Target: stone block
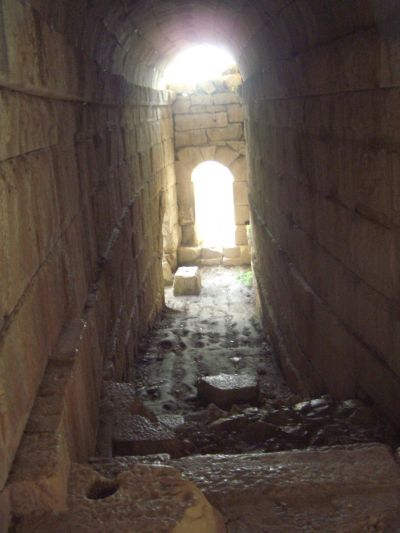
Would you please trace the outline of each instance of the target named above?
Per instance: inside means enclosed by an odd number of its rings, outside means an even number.
[[[222,257],[222,249],[218,248],[211,248],[203,247],[201,251],[202,260],[203,259],[221,259]]]
[[[232,247],[224,247],[223,250],[223,254],[224,258],[236,258],[240,257],[241,253],[241,250],[239,246],[236,246]]]
[[[177,195],[178,205],[194,205],[195,201],[194,198],[193,183],[191,180],[188,180],[177,183]]]
[[[206,496],[222,513],[232,531],[255,532],[265,531],[268,523],[268,530],[278,532],[294,532],[299,530],[324,532],[353,531],[363,531],[371,521],[371,517],[379,517],[379,526],[383,532],[397,531],[399,522],[399,469],[391,450],[380,444],[301,450],[264,454],[220,455],[208,455],[182,458],[171,463],[204,490]],[[277,494],[285,496],[285,501],[290,503],[290,512],[285,512],[276,502]]]
[[[182,131],[202,129],[217,128],[222,128],[228,125],[227,114],[224,112],[220,113],[214,113],[206,114],[202,113],[196,114],[188,114],[176,115],[175,120],[175,125],[176,131]]]
[[[207,144],[207,138],[205,130],[190,130],[183,132],[176,132],[175,137],[175,144],[176,148],[187,146],[198,146]]]
[[[183,114],[188,113],[191,105],[191,101],[189,97],[177,97],[176,101],[173,104],[172,109],[174,114]]]
[[[211,145],[211,146],[200,147],[200,151],[202,155],[204,161],[215,160],[216,146]]]
[[[195,105],[191,107],[189,111],[190,114],[202,114],[206,113],[206,107],[208,106],[202,105]]]
[[[209,95],[193,95],[190,97],[191,103],[191,105],[209,105],[213,103],[213,97]]]
[[[229,168],[234,161],[239,157],[239,154],[229,146],[221,146],[216,149],[215,157],[216,161],[217,161]]]
[[[243,262],[243,264],[251,264],[250,247],[246,245],[243,246],[240,246],[240,256]]]
[[[181,227],[182,234],[181,241],[182,246],[196,246],[197,242],[195,227],[193,224],[189,224],[191,225],[185,225]]]
[[[207,135],[210,141],[214,142],[221,141],[240,140],[243,136],[243,128],[242,124],[230,124],[223,128],[217,127],[213,129],[207,129]]]
[[[173,284],[173,276],[172,272],[171,267],[168,261],[164,260],[162,262],[163,277],[164,283],[165,286],[169,286]]]
[[[183,163],[193,168],[202,162],[203,162],[203,157],[199,147],[185,147],[177,150],[177,159]],[[190,169],[189,174],[190,176]]]
[[[94,462],[90,465],[73,464],[69,485],[69,505],[67,511],[56,515],[50,513],[21,520],[17,529],[18,533],[84,531],[102,532],[106,531],[141,532],[175,532],[222,533],[226,531],[223,520],[197,487],[190,481],[182,477],[177,469],[164,465],[140,464],[136,457]]]
[[[182,247],[178,248],[178,265],[194,265],[200,259],[201,253],[201,248],[195,247],[191,247]]]
[[[211,81],[205,81],[201,83],[200,82],[199,88],[208,94],[212,94],[216,92],[216,88],[215,84]]]
[[[248,186],[246,181],[235,181],[233,184],[234,199],[234,203],[237,205],[248,205]]]
[[[226,111],[226,106],[222,105],[207,105],[206,108],[206,112],[209,113],[213,113],[222,112]]]
[[[244,121],[244,110],[242,105],[238,104],[232,104],[227,106],[228,118],[229,123],[242,122]]]
[[[236,225],[235,236],[235,243],[238,245],[247,245],[248,243],[246,227],[245,225],[238,225],[237,227]]]
[[[114,420],[112,435],[112,448],[114,456],[146,455],[150,454],[167,453],[174,457],[179,456],[181,452],[179,442],[175,435],[174,431],[158,421],[153,421],[146,417],[139,414],[132,414],[125,410],[115,409],[113,414]]]
[[[180,267],[175,274],[173,287],[174,291],[174,296],[193,295],[199,295],[201,290],[201,279],[199,269],[198,267]]]
[[[247,179],[248,172],[247,171],[247,165],[246,158],[242,156],[243,157],[240,157],[234,161],[230,168],[231,171],[234,176],[235,181],[246,181]],[[232,125],[235,126],[237,125]]]
[[[215,258],[205,259],[201,259],[200,262],[201,266],[218,266],[220,265],[222,261],[222,257],[220,258]]]
[[[238,94],[233,92],[225,92],[227,93],[222,93],[214,94],[213,97],[213,103],[217,105],[236,104],[240,103],[240,98]]]
[[[199,395],[211,403],[213,403],[220,407],[228,407],[236,403],[243,403],[257,401],[259,392],[259,386],[257,377],[249,374],[218,374],[220,375],[208,376],[200,378],[197,385]]]
[[[228,258],[223,258],[222,264],[226,267],[241,266],[245,264],[242,258],[239,256],[240,257]]]
[[[236,205],[234,206],[235,214],[235,221],[236,225],[245,225],[249,224],[249,220],[250,216],[249,207],[246,205]]]
[[[194,224],[195,220],[194,214],[194,210],[193,206],[189,205],[179,205],[179,222],[181,226],[189,225]]]

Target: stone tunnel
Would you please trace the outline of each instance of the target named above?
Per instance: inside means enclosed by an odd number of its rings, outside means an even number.
[[[84,463],[94,453],[102,380],[130,381],[139,340],[153,324],[164,306],[162,225],[166,211],[170,213],[169,241],[173,256],[181,240],[176,203],[175,138],[171,94],[164,86],[163,71],[177,52],[197,41],[226,46],[236,58],[243,81],[240,96],[244,108],[249,205],[254,239],[254,269],[257,282],[263,328],[271,340],[283,373],[292,388],[313,396],[327,393],[337,400],[361,397],[399,428],[400,400],[400,5],[398,0],[60,0],[0,0],[0,519],[4,528],[14,504],[9,481],[18,450],[48,450],[36,463],[34,475],[40,477],[50,461],[58,477],[67,472],[71,463]],[[63,491],[50,477],[48,492],[60,492],[55,501],[62,501]],[[43,417],[35,421],[30,417],[35,401]],[[56,396],[57,410],[49,410],[45,399]],[[26,503],[30,513],[37,502]]]

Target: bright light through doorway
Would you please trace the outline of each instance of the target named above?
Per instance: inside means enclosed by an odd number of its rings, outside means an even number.
[[[236,64],[233,58],[226,50],[216,46],[203,44],[192,47],[180,53],[167,67],[164,74],[166,83],[170,85],[187,84],[195,83],[218,78],[225,71]]]
[[[196,218],[196,229],[199,242],[204,246],[215,247],[230,246],[234,245],[235,228],[234,215],[233,186],[233,176],[227,167],[219,163],[212,161],[207,161],[195,168],[192,174],[192,179],[194,186]]]

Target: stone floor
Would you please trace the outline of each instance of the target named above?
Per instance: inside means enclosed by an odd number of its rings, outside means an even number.
[[[136,380],[131,383],[104,382],[97,453],[88,465],[73,465],[69,481],[67,509],[59,515],[44,513],[19,517],[14,523],[14,531],[28,533],[113,532],[156,533],[277,533],[400,532],[400,474],[397,455],[398,435],[388,423],[379,419],[372,407],[355,398],[338,403],[326,395],[316,398],[301,397],[289,390],[278,369],[270,345],[262,335],[256,312],[254,291],[249,284],[249,275],[244,268],[201,268],[203,288],[199,296],[173,296],[171,288],[166,290],[167,309],[157,325],[142,342],[136,362]],[[215,398],[217,405],[208,400],[208,387],[222,384]],[[238,388],[224,397],[226,383]],[[207,375],[207,387],[196,386]]]

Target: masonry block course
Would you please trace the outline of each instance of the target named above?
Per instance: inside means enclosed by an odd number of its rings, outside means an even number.
[[[247,174],[245,142],[243,125],[245,113],[237,92],[228,91],[226,81],[219,87],[214,86],[210,94],[201,94],[201,86],[194,92],[186,96],[178,95],[173,104],[173,111],[175,127],[176,168],[178,199],[178,207],[182,232],[182,245],[187,246],[195,246],[197,242],[195,227],[195,200],[191,179],[192,171],[202,162],[210,160],[219,162],[229,168],[233,174],[235,182],[234,187],[234,196],[237,230],[236,244],[247,244],[245,225],[250,219],[247,197]],[[222,128],[215,117],[220,117],[220,121],[225,121]]]

